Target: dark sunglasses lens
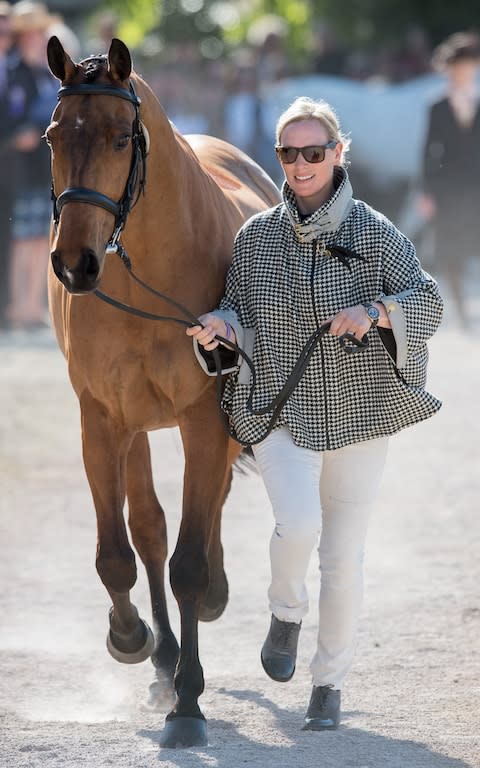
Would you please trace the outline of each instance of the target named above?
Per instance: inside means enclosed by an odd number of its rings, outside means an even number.
[[[323,161],[325,156],[325,149],[321,146],[309,146],[301,149],[293,147],[283,147],[278,150],[280,160],[285,164],[291,164],[295,162],[300,151],[306,161],[310,163],[318,163]]]
[[[318,163],[323,161],[325,156],[325,151],[323,147],[319,146],[309,146],[311,147],[306,147],[301,151],[306,161],[310,163]]]
[[[281,148],[279,152],[281,161],[286,164],[294,163],[298,155],[299,150],[293,147],[285,147]]]

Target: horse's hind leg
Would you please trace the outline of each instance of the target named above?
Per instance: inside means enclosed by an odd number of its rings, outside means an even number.
[[[164,576],[167,553],[167,532],[164,512],[157,499],[153,484],[150,451],[147,434],[143,432],[137,434],[132,442],[127,461],[127,494],[129,509],[129,525],[134,545],[146,568],[150,590],[155,641],[155,647],[151,657],[156,673],[157,680],[150,687],[151,698],[150,704],[160,708],[172,705],[174,697],[173,679],[179,651],[179,647],[170,625],[166,601]]]
[[[82,435],[84,463],[95,506],[97,518],[97,546],[96,563],[97,571],[111,598],[113,605],[110,611],[110,631],[107,638],[107,649],[116,660],[126,663],[136,663],[146,660],[152,653],[154,646],[153,634],[147,623],[139,617],[136,607],[131,603],[129,593],[136,581],[136,567],[134,553],[129,542],[123,512],[125,497],[125,473],[126,457],[130,448],[131,436],[114,424],[106,410],[85,391],[80,399],[82,422]]]

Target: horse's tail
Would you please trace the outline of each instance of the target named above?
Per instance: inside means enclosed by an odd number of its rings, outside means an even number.
[[[251,445],[243,448],[239,455],[235,461],[233,466],[235,470],[242,474],[246,475],[252,472],[254,473],[258,473],[258,469],[255,460],[253,452]]]

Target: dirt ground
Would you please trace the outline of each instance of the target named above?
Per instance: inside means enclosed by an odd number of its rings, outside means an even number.
[[[65,364],[50,333],[0,335],[0,527],[2,554],[0,561],[0,768],[164,768],[261,766],[265,768],[459,768],[480,767],[480,548],[479,501],[480,497],[478,395],[480,388],[480,336],[462,333],[449,317],[431,344],[429,389],[445,402],[438,416],[393,438],[381,494],[370,528],[366,568],[366,593],[355,664],[343,691],[343,724],[334,734],[300,731],[310,691],[308,664],[314,646],[318,582],[316,562],[309,569],[311,608],[302,628],[296,676],[286,686],[269,681],[261,667],[258,654],[269,623],[266,596],[271,515],[259,476],[237,474],[224,512],[224,542],[231,601],[220,621],[200,627],[200,653],[207,681],[201,704],[209,725],[209,747],[200,749],[164,750],[158,745],[165,715],[148,712],[142,707],[152,675],[151,665],[121,666],[110,658],[105,647],[109,601],[94,569],[95,517],[80,455],[78,406],[67,377]],[[158,494],[168,513],[171,550],[178,530],[183,458],[177,430],[167,430],[151,435]],[[141,567],[133,598],[146,619],[150,617],[145,575]],[[170,596],[172,623],[178,634],[177,606]]]

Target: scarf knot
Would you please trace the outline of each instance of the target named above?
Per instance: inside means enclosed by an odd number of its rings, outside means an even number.
[[[303,243],[309,243],[319,238],[328,232],[333,234],[348,216],[353,206],[352,193],[352,188],[345,169],[337,166],[334,171],[334,177],[335,191],[331,198],[323,204],[304,221],[300,220],[299,213],[294,193],[285,180],[282,191],[284,204],[288,217],[298,239]]]

